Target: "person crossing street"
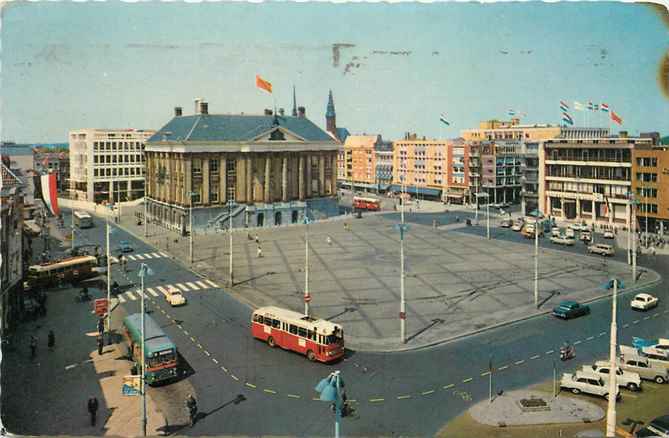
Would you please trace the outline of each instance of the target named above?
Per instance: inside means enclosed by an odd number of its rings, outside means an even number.
[[[196,399],[189,393],[185,401],[186,407],[188,411],[190,423],[190,426],[193,427],[196,421],[197,417],[198,410],[197,403]]]
[[[98,401],[96,397],[92,396],[88,399],[87,408],[90,416],[91,426],[95,426],[96,424],[96,416],[98,408]]]
[[[53,331],[54,330],[49,330],[48,337],[48,347],[50,351],[53,351],[55,344],[55,335]]]

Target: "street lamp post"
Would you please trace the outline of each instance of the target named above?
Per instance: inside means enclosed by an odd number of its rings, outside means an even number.
[[[478,199],[481,198],[485,198],[486,200],[486,235],[487,239],[491,239],[490,228],[489,202],[489,194],[487,193],[476,193],[476,201],[477,199],[476,206],[477,206],[476,213],[476,221],[478,221],[478,204],[479,206]]]
[[[198,193],[194,192],[190,192],[189,195],[190,202],[189,215],[189,256],[190,264],[193,265],[194,251],[194,241],[193,212],[193,197]]]
[[[148,208],[147,203],[147,198],[145,195],[144,200],[144,218],[143,216],[144,222],[144,236],[147,237],[148,237],[148,221],[147,212]]]
[[[75,223],[74,212],[75,212],[74,208],[72,208],[71,213],[71,248],[74,249],[75,247]]]
[[[107,315],[107,331],[109,338],[111,331],[111,279],[112,281],[111,272],[111,262],[110,239],[111,230],[110,227],[109,218],[107,215],[106,224],[106,250],[107,272],[107,304],[108,308]]]
[[[142,433],[143,437],[147,435],[147,411],[146,402],[145,379],[146,370],[145,357],[145,303],[144,286],[145,282],[144,279],[146,275],[151,275],[152,273],[150,269],[146,264],[142,263],[139,268],[138,275],[140,277],[141,287],[141,291],[140,295],[141,301],[141,346],[142,354],[141,352],[142,361],[141,359],[140,383],[142,399],[142,416],[141,421]]]
[[[305,204],[304,220],[305,228],[305,278],[304,301],[305,308],[304,312],[305,316],[309,317],[309,304],[311,300],[309,289],[309,225],[310,221],[308,217],[308,210]]]
[[[335,410],[335,438],[339,438],[340,434],[340,422],[346,398],[344,391],[344,382],[340,375],[340,371],[336,370],[327,377],[323,379],[315,386],[315,391],[321,394],[319,398],[322,401],[333,403]]]
[[[631,192],[629,196],[630,200],[630,213],[631,215],[629,236],[628,237],[628,242],[631,237],[631,252],[632,274],[632,279],[635,284],[637,280],[637,268],[636,264],[637,260],[636,247],[636,242],[637,238],[636,233],[637,228],[636,217],[636,206],[638,201],[637,201],[634,196]]]
[[[610,341],[610,370],[609,377],[608,400],[606,431],[606,437],[610,437],[614,438],[616,435],[615,431],[616,427],[616,416],[617,374],[616,376],[617,368],[616,352],[617,336],[617,295],[618,279],[614,277],[613,284],[612,315]]]
[[[233,248],[232,215],[232,211],[233,201],[231,198],[228,202],[228,210],[229,216],[228,214],[229,228],[229,281],[230,287],[234,286],[233,269]]]
[[[539,268],[539,253],[538,226],[539,228],[538,214],[535,221],[535,242],[534,265],[534,304],[537,309],[539,307],[538,303],[539,291],[538,293],[539,285],[538,287],[539,281],[539,276],[538,272]]]
[[[407,224],[401,223],[396,225],[396,229],[400,232],[400,268],[401,272],[400,283],[400,311],[399,315],[400,319],[400,340],[402,344],[406,344],[406,317],[405,282],[405,276],[406,278],[405,269],[404,244],[404,234],[409,230],[409,225]]]

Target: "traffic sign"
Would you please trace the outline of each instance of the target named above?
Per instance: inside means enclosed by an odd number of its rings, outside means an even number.
[[[94,305],[94,310],[96,315],[98,316],[102,316],[106,314],[108,310],[108,302],[106,298],[100,298],[95,300]]]
[[[399,315],[401,320],[405,320],[406,318],[406,313],[404,312],[400,312]]]
[[[311,301],[311,297],[308,293],[304,295],[304,301],[308,303],[309,302]]]

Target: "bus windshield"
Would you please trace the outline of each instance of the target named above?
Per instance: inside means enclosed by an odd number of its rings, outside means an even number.
[[[342,338],[338,336],[334,335],[329,335],[325,337],[325,344],[329,345],[332,344],[336,344],[340,342],[341,342]]]
[[[161,364],[175,360],[175,354],[173,349],[161,351],[154,357],[148,358],[147,363],[147,367],[151,368],[153,367],[160,366]]]

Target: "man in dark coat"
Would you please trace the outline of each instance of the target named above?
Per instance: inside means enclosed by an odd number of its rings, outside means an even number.
[[[98,336],[97,338],[98,354],[101,355],[102,355],[103,349],[104,344],[102,336]]]
[[[87,406],[91,421],[91,426],[95,426],[96,422],[96,415],[98,408],[98,401],[96,397],[92,396],[88,399],[88,401]]]

